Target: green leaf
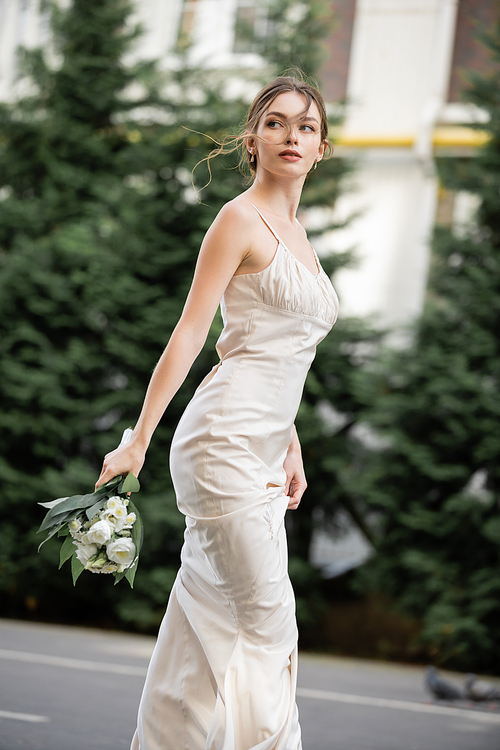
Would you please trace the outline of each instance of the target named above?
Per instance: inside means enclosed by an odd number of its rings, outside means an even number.
[[[118,476],[113,478],[103,485],[102,485],[96,490],[94,494],[99,495],[104,493],[108,493],[111,489],[112,490],[119,485],[123,478],[122,475],[118,475]]]
[[[73,511],[81,509],[85,509],[94,505],[105,496],[109,496],[112,490],[116,488],[121,481],[122,477],[115,477],[107,483],[94,492],[83,495],[76,495],[65,498],[60,498],[57,502],[52,501],[50,510],[46,515],[39,529],[41,531],[50,529],[54,524],[58,524],[60,519],[58,517],[64,514],[68,514]]]
[[[136,554],[139,555],[143,544],[144,538],[144,529],[142,519],[138,510],[136,506],[133,502],[129,500],[128,511],[136,513],[136,520],[132,527],[131,532],[131,537],[136,547]]]
[[[104,505],[107,501],[107,495],[99,500],[92,506],[86,510],[87,519],[91,520],[96,513],[102,509]]]
[[[60,551],[60,555],[59,570],[65,562],[73,555],[76,554],[76,546],[73,541],[72,537],[69,534],[65,539],[61,547]]]
[[[117,585],[123,578],[127,579],[129,583],[131,588],[133,588],[136,570],[137,570],[139,559],[137,555],[136,557],[129,567],[120,573],[115,574],[115,580],[114,585]]]
[[[75,554],[71,558],[71,569],[73,581],[73,585],[76,585],[76,582],[83,571],[85,569],[83,564],[79,561]]]
[[[131,588],[133,589],[134,581],[139,561],[138,557],[134,564],[129,568],[125,571],[125,577],[129,583]]]
[[[137,492],[140,490],[140,484],[138,479],[130,472],[125,478],[119,490],[120,493]]]
[[[86,495],[75,495],[67,498],[51,509],[46,515],[40,527],[39,531],[46,530],[59,521],[58,516],[65,514],[80,508],[86,508],[95,503],[96,499],[94,496],[95,493],[91,493]]]
[[[65,497],[56,499],[52,501],[43,503],[40,502],[36,504],[38,504],[43,507],[50,509],[56,506],[60,503],[68,499],[69,495]]]
[[[58,523],[58,524],[53,527],[50,531],[46,538],[42,541],[38,547],[38,553],[42,546],[50,539],[55,535],[58,534],[59,530],[63,527],[67,520],[67,517],[62,517]],[[41,528],[36,532],[40,534]]]
[[[67,523],[65,522],[59,529],[57,533],[58,538],[59,537],[63,537],[69,535],[70,532]]]

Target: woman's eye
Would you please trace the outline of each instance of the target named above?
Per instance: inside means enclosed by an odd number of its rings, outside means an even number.
[[[268,124],[269,127],[276,129],[276,128],[281,126],[281,123],[278,121],[269,121]]]
[[[303,124],[305,125],[302,125],[302,129],[306,130],[309,132],[315,132],[315,130],[313,126],[307,124]]]

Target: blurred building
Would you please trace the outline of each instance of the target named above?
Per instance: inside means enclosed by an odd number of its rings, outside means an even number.
[[[356,215],[347,228],[323,237],[318,249],[323,253],[354,248],[360,263],[356,269],[340,272],[337,283],[343,314],[366,315],[385,324],[400,324],[412,319],[420,310],[424,299],[429,253],[429,240],[436,218],[447,223],[466,222],[474,209],[474,198],[466,194],[451,195],[440,190],[434,164],[435,155],[472,154],[485,136],[466,125],[484,119],[484,113],[460,100],[467,86],[464,76],[471,70],[486,72],[493,68],[489,55],[474,36],[477,27],[491,29],[500,16],[499,0],[330,0],[336,23],[327,43],[328,57],[321,72],[322,87],[330,106],[347,97],[348,103],[344,125],[336,135],[336,154],[353,156],[359,165],[351,186],[333,209],[336,220]],[[259,66],[260,60],[238,34],[239,20],[262,31],[266,23],[266,0],[136,0],[136,13],[145,30],[136,53],[140,57],[159,58],[165,67],[174,64],[176,44],[190,38],[194,60],[217,67],[248,68]],[[48,18],[39,12],[40,0],[0,0],[0,101],[12,98],[15,90],[15,50],[19,44],[30,46],[49,44]],[[322,220],[313,214],[309,221]],[[59,0],[63,6],[70,0]]]
[[[360,262],[358,269],[340,272],[337,284],[344,312],[378,317],[385,324],[400,324],[412,319],[421,310],[425,292],[429,254],[429,241],[436,219],[449,225],[469,222],[475,206],[474,197],[467,194],[450,195],[440,188],[435,169],[434,156],[471,155],[484,138],[482,133],[467,127],[471,122],[484,121],[485,114],[461,99],[467,87],[466,75],[471,71],[488,73],[493,67],[488,52],[475,37],[476,28],[491,29],[500,17],[499,0],[337,0],[332,3],[339,15],[339,24],[329,40],[329,58],[323,69],[324,88],[329,101],[347,96],[349,104],[346,118],[338,139],[338,153],[354,154],[359,164],[352,192],[344,195],[336,207],[337,219],[361,212],[345,231],[327,239],[337,250],[355,246]]]

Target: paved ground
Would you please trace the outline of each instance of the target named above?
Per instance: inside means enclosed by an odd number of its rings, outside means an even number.
[[[0,750],[127,750],[135,724],[136,712],[146,668],[154,641],[150,638],[84,629],[23,623],[4,620],[0,622]],[[422,684],[423,669],[419,668],[361,660],[303,655],[300,664],[298,699],[305,750],[500,750],[500,710],[493,707],[429,705]],[[449,675],[460,682],[462,675]]]

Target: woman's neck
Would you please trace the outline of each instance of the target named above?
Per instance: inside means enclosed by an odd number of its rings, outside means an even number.
[[[254,184],[245,192],[248,198],[268,212],[294,224],[298,207],[300,200],[304,179],[297,180],[292,183],[288,178],[285,184],[278,179],[274,179],[266,176],[263,179],[260,175],[255,178]]]

